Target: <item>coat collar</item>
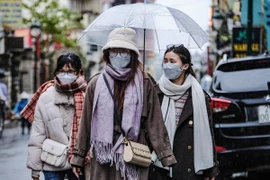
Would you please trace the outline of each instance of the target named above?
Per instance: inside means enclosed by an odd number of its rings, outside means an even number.
[[[191,92],[191,88],[189,88],[189,94],[185,104],[183,108],[183,110],[179,120],[178,127],[179,127],[182,122],[186,120],[186,119],[192,115],[193,111],[192,103]],[[164,94],[163,93],[160,89],[157,83],[155,86],[155,89],[158,95],[160,103],[162,103]]]
[[[54,92],[54,97],[55,95],[54,102],[57,106],[58,105],[62,104],[69,105],[74,105],[74,101],[73,94],[59,93],[61,92],[55,91]]]

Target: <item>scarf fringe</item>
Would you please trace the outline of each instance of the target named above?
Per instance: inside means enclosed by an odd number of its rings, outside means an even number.
[[[113,148],[112,144],[107,143],[94,140],[92,140],[91,143],[91,147],[95,147],[95,152],[96,160],[101,164],[106,164],[110,163],[110,166],[112,166],[115,162],[116,170],[120,170],[121,176],[125,180],[138,180],[138,175],[136,170],[136,166],[131,164],[127,164],[123,159],[123,155],[118,153],[116,153],[112,150]]]
[[[123,155],[118,153],[116,153],[113,158],[114,164],[115,162],[116,170],[120,170],[121,174],[121,177],[125,179],[123,180],[138,180],[138,175],[136,170],[136,166],[134,165],[125,163],[125,161],[123,159]]]
[[[111,160],[113,159],[112,156],[112,148],[113,148],[112,144],[98,141],[94,140],[92,140],[91,143],[92,146],[94,147],[95,153],[96,158],[99,163],[104,164],[110,163],[114,162]]]

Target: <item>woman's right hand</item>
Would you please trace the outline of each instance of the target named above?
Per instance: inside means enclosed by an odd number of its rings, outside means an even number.
[[[83,172],[81,172],[81,168],[77,167],[72,167],[72,170],[76,177],[79,179],[79,175]]]

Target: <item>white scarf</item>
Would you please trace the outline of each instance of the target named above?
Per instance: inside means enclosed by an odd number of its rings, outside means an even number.
[[[173,149],[173,142],[176,129],[175,102],[177,100],[191,87],[192,91],[192,95],[194,126],[194,164],[195,172],[197,173],[202,170],[210,168],[214,166],[213,159],[213,149],[212,138],[210,130],[209,122],[206,105],[204,93],[200,85],[196,79],[192,75],[188,75],[184,83],[181,85],[174,84],[163,75],[160,80],[159,83],[160,90],[165,94],[161,107],[163,115],[163,119],[168,132],[172,149]],[[154,152],[152,155],[152,159],[154,162],[154,164],[160,167],[163,167],[157,158],[156,154]],[[186,163],[184,162],[177,162],[180,163]]]

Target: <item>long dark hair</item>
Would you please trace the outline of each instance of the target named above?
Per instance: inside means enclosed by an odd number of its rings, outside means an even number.
[[[57,66],[54,72],[54,75],[66,65],[69,67],[72,66],[76,72],[78,75],[78,73],[83,74],[81,62],[80,58],[76,54],[69,52],[64,54],[63,54],[58,57],[57,62]]]
[[[137,74],[138,67],[142,68],[141,65],[141,64],[138,59],[138,55],[134,51],[130,50],[131,59],[130,63],[127,67],[127,68],[131,68],[131,72],[127,81],[123,81],[115,80],[114,87],[114,99],[116,102],[119,111],[122,112],[123,108],[124,100],[124,95],[126,87],[130,84],[128,83],[134,83],[134,79],[136,72]],[[110,63],[109,54],[109,49],[103,51],[103,61],[108,64],[112,64]]]
[[[194,71],[192,67],[191,59],[191,55],[188,49],[182,44],[180,45],[168,45],[167,49],[164,54],[164,57],[165,59],[165,55],[169,52],[173,52],[178,55],[181,60],[183,64],[189,64],[189,68],[185,71],[186,75],[190,74],[196,78],[195,72]]]

